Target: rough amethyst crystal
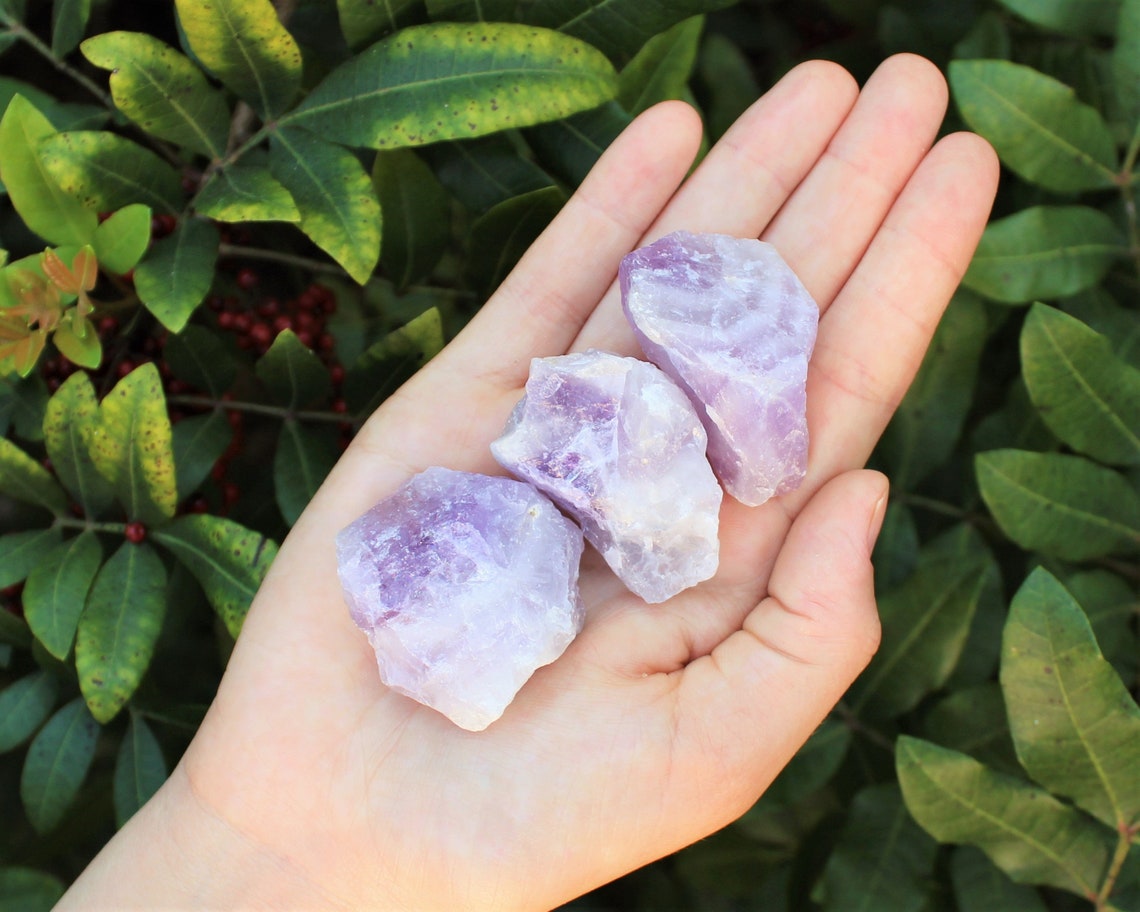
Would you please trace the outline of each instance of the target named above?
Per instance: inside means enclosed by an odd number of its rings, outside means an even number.
[[[742,503],[754,506],[797,487],[805,474],[808,448],[805,389],[808,363],[815,342],[819,311],[811,296],[773,247],[759,240],[676,232],[628,255],[621,263],[619,275],[624,308],[647,357],[677,381],[691,397],[709,435],[708,457],[726,490]]]
[[[435,467],[415,476],[337,535],[339,576],[353,619],[365,631],[376,652],[382,680],[388,687],[438,710],[464,729],[480,731],[498,718],[536,668],[556,660],[579,631],[584,615],[577,588],[578,566],[584,545],[580,530],[545,497],[528,485],[511,479],[471,474]]]
[[[662,371],[646,362],[598,351],[533,360],[524,398],[515,409],[502,436],[491,445],[492,454],[508,470],[539,488],[582,524],[586,536],[629,589],[649,602],[660,602],[713,575],[719,562],[718,523],[722,493],[705,455],[706,435],[689,399]]]

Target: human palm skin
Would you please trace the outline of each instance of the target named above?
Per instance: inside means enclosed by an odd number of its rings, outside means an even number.
[[[947,102],[944,82],[934,66],[914,56],[888,59],[861,90],[843,69],[817,61],[794,69],[746,113],[687,178],[701,136],[698,115],[679,102],[646,111],[609,149],[568,205],[463,333],[370,418],[288,537],[251,610],[212,709],[170,781],[86,871],[59,908],[495,909],[548,909],[726,825],[751,805],[867,664],[879,640],[869,555],[887,502],[886,479],[861,468],[904,393],[984,227],[997,181],[997,161],[984,141],[964,133],[935,140]],[[499,472],[487,449],[521,395],[531,358],[594,348],[639,356],[614,286],[618,263],[628,251],[678,228],[760,238],[775,244],[821,307],[821,323],[808,378],[809,466],[801,488],[753,509],[727,498],[721,513],[721,564],[715,577],[661,605],[647,605],[626,591],[595,553],[581,568],[586,628],[559,660],[537,672],[498,722],[482,733],[469,733],[380,684],[371,648],[349,619],[336,576],[334,534],[412,474],[434,464],[475,472]]]

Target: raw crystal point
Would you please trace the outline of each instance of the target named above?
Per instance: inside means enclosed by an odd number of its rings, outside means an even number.
[[[662,371],[647,362],[597,351],[533,360],[525,396],[513,413],[502,436],[491,445],[492,454],[505,468],[539,488],[582,524],[586,536],[629,589],[649,602],[659,602],[713,575],[719,562],[718,523],[722,493],[706,457],[706,435],[689,399]]]
[[[817,331],[819,309],[799,280],[771,245],[757,240],[676,232],[624,257],[619,272],[623,306],[647,357],[675,379],[692,397],[709,436],[708,458],[726,490],[742,503],[754,506],[797,487],[805,474],[808,448],[805,389],[807,370]]]
[[[523,482],[433,467],[417,475],[337,535],[339,576],[353,619],[365,631],[376,652],[382,680],[388,687],[435,709],[466,730],[479,731],[496,720],[536,669],[555,660],[573,639],[585,618],[577,587],[579,561],[584,547],[581,531],[544,496]]]

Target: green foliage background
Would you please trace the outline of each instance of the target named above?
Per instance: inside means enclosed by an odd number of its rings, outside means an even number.
[[[945,129],[972,128],[994,143],[1005,169],[994,217],[916,381],[872,460],[892,477],[893,497],[875,559],[884,641],[872,665],[758,804],[726,830],[570,905],[579,910],[1140,910],[1140,647],[1137,633],[1140,536],[1140,0],[392,0],[384,5],[352,0],[216,0],[227,16],[204,15],[194,0],[136,5],[122,0],[0,0],[0,247],[0,679],[0,910],[46,910],[107,838],[155,791],[188,742],[213,692],[251,597],[277,548],[359,422],[454,334],[493,289],[632,115],[663,98],[684,98],[701,108],[710,142],[791,64],[813,55],[837,59],[862,79],[890,52],[918,51],[945,67],[954,99]]]

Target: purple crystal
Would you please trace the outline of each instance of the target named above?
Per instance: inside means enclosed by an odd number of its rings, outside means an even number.
[[[581,532],[545,497],[528,485],[511,479],[471,474],[435,467],[419,473],[337,535],[339,577],[353,618],[376,650],[381,679],[390,688],[434,708],[465,729],[479,731],[498,718],[536,669],[557,659],[574,637],[585,619],[577,587],[579,561],[584,547]]]
[[[744,504],[756,505],[797,487],[805,474],[807,461],[806,382],[808,363],[815,342],[819,313],[817,305],[774,247],[759,240],[676,232],[624,257],[619,272],[623,306],[647,357],[677,381],[691,397],[709,436],[708,458],[727,491]]]
[[[597,351],[533,360],[524,398],[515,409],[502,436],[491,445],[492,454],[505,468],[539,488],[582,524],[586,536],[629,589],[649,602],[660,602],[713,575],[719,562],[718,523],[722,493],[706,457],[706,435],[689,399],[662,371],[647,362]]]

